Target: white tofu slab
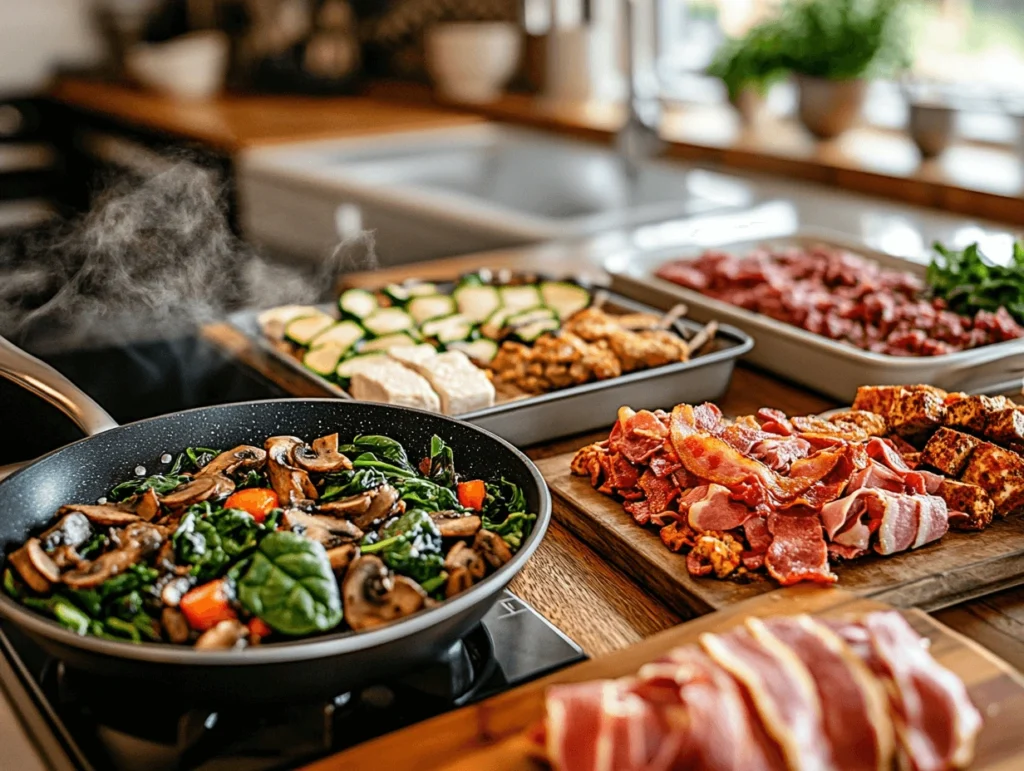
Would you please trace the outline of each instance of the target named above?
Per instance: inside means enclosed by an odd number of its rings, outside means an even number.
[[[440,398],[442,412],[447,415],[459,415],[492,406],[496,396],[494,386],[481,369],[474,365],[466,355],[459,351],[449,351],[426,359],[423,363],[409,364],[428,381]]]
[[[374,362],[372,366],[362,367],[353,375],[349,390],[353,397],[357,399],[419,408],[436,412],[441,412],[441,403],[438,396],[425,378],[394,360],[382,355],[380,363]]]

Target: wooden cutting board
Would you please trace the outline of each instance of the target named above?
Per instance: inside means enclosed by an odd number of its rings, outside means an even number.
[[[631,675],[644,663],[679,645],[695,642],[701,633],[726,631],[747,617],[802,613],[832,616],[876,610],[887,606],[837,589],[800,586],[765,594],[660,633],[628,649],[563,670],[551,676],[477,704],[391,734],[310,765],[305,771],[350,771],[360,769],[435,771],[535,771],[544,767],[531,757],[531,747],[521,735],[543,716],[543,689],[550,684]],[[962,679],[986,720],[977,745],[974,771],[1007,771],[1024,768],[1024,745],[1021,741],[1021,715],[1024,711],[1024,677],[982,647],[948,629],[919,610],[903,611],[916,630],[931,640],[933,656]]]
[[[570,465],[574,452],[539,460],[537,464],[555,496],[554,517],[608,561],[683,616],[710,612],[776,589],[778,585],[766,577],[743,583],[713,578],[695,578],[688,573],[683,556],[670,552],[661,542],[656,530],[639,526],[623,509],[620,501],[594,491],[587,478],[571,475]],[[1024,516],[998,521],[985,531],[972,533],[951,532],[937,542],[917,550],[888,557],[870,556],[833,567],[842,589],[903,608],[917,607],[932,611],[1024,582]]]

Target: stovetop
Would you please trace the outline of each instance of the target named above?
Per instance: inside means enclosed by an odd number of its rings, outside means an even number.
[[[142,682],[138,704],[113,703],[104,697],[103,685],[53,659],[13,626],[0,623],[0,698],[5,691],[50,767],[59,771],[275,771],[296,766],[500,692],[585,658],[582,650],[521,599],[506,591],[480,624],[435,663],[387,682],[374,684],[324,703],[275,705],[275,709],[216,711],[153,699]],[[93,397],[120,423],[184,409],[228,402],[288,396],[283,391],[200,337],[183,338],[41,356]],[[0,464],[32,458],[80,437],[79,431],[53,409],[0,379],[0,414],[7,434],[20,440],[0,444]],[[6,458],[3,448],[14,448],[16,454]]]

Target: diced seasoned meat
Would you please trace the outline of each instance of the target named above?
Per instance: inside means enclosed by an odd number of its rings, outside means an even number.
[[[949,428],[940,428],[929,440],[921,452],[920,464],[934,468],[951,477],[959,477],[967,463],[969,456],[983,443],[974,437]]]
[[[1013,448],[1021,447],[1024,443],[1024,409],[1012,407],[991,411],[988,415],[984,430],[985,437],[991,441]]]
[[[1005,397],[992,397],[980,395],[962,397],[948,405],[945,420],[945,426],[959,429],[980,435],[984,432],[989,415],[994,412],[1012,406]]]
[[[887,421],[883,415],[864,410],[850,410],[830,415],[829,420],[833,423],[838,424],[847,423],[855,425],[871,436],[886,436],[889,432]]]
[[[994,512],[994,504],[991,498],[981,487],[969,483],[952,480],[943,480],[937,492],[938,496],[945,500],[949,513],[949,523],[952,530],[982,530],[991,523]]]
[[[852,405],[853,411],[865,411],[884,416],[888,415],[896,394],[901,390],[901,386],[860,386]]]
[[[1004,516],[1024,506],[1024,458],[1013,452],[989,443],[981,443],[979,447],[972,453],[961,476],[961,481],[977,485],[986,491],[992,499],[997,514]]]
[[[902,436],[915,436],[931,432],[942,425],[946,411],[943,396],[930,390],[912,390],[904,388],[895,395],[886,418],[892,432]]]

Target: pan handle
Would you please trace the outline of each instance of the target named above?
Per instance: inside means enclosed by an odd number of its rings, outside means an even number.
[[[117,422],[89,396],[54,368],[24,351],[0,336],[0,375],[40,397],[61,411],[88,435],[94,435],[118,426]]]

